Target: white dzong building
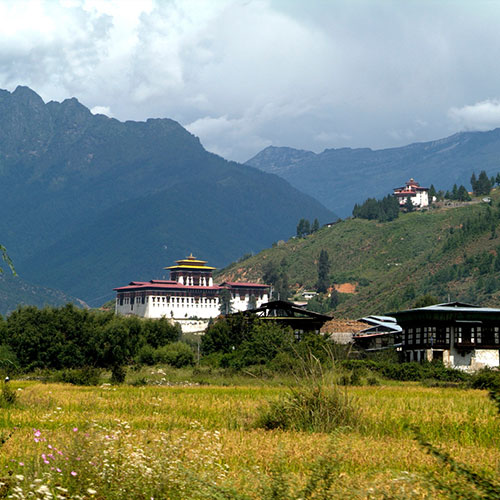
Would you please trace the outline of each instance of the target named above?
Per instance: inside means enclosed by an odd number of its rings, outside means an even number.
[[[404,206],[407,202],[408,197],[410,199],[414,207],[419,208],[427,207],[429,204],[429,188],[422,187],[412,178],[404,184],[406,186],[395,188],[393,195],[398,199],[400,206]]]
[[[170,280],[164,280],[154,279],[148,282],[134,281],[125,286],[114,289],[117,293],[115,310],[117,314],[128,315],[135,315],[146,318],[160,318],[165,317],[180,323],[183,331],[199,332],[203,331],[211,318],[215,318],[220,314],[221,300],[221,295],[226,289],[231,295],[231,308],[233,312],[243,311],[260,306],[264,303],[268,302],[270,287],[264,284],[240,282],[225,282],[218,285],[214,285],[212,273],[216,268],[208,266],[206,261],[199,260],[191,255],[185,259],[176,261],[176,265],[164,268],[170,271]]]

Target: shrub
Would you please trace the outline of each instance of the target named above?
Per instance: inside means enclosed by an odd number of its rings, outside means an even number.
[[[491,390],[500,391],[500,372],[493,370],[489,368],[485,368],[477,372],[472,375],[470,383],[471,387],[477,389],[487,389]]]
[[[69,369],[63,370],[59,372],[53,377],[55,381],[76,385],[87,386],[94,386],[99,385],[101,377],[101,370],[97,368],[88,366],[83,368],[73,369]]]
[[[111,383],[116,384],[120,384],[124,382],[126,377],[126,367],[123,365],[114,365],[112,368],[111,379]]]
[[[180,368],[194,364],[194,354],[189,345],[184,342],[178,341],[161,347],[154,351],[154,362],[159,364],[164,363],[168,364],[176,368]]]
[[[341,391],[337,386],[329,386],[322,383],[311,386],[303,386],[291,389],[289,393],[280,399],[272,402],[262,410],[256,425],[269,430],[274,429],[320,432],[330,432],[339,427],[354,425],[357,421],[358,413],[352,401],[345,391]]]
[[[146,344],[140,348],[137,354],[136,359],[137,363],[141,364],[150,365],[155,365],[155,350],[150,344]]]
[[[2,383],[0,397],[0,408],[7,408],[12,406],[16,403],[17,399],[17,394],[8,383]]]

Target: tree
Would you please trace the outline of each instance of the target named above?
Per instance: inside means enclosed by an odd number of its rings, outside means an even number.
[[[470,201],[471,199],[469,194],[466,189],[463,185],[460,185],[460,186],[457,191],[457,197],[456,199],[460,201]]]
[[[477,191],[477,179],[474,171],[473,173],[470,180],[471,185],[473,193]]]
[[[473,188],[476,195],[480,196],[489,194],[492,188],[492,184],[485,171],[483,169],[479,175],[476,183],[475,181],[475,188]]]
[[[336,289],[333,287],[330,295],[329,302],[329,307],[333,310],[335,310],[339,302],[339,295]]]
[[[330,265],[328,252],[325,250],[321,250],[318,261],[318,276],[317,289],[318,293],[326,293],[328,289],[329,285],[329,277]]]
[[[433,184],[432,183],[429,189],[429,202],[432,203],[435,197],[436,199],[437,197],[437,193],[435,188]]]
[[[412,197],[408,196],[404,205],[405,210],[408,212],[413,212],[414,210],[414,206],[411,200],[411,198]]]
[[[302,218],[297,225],[297,236],[300,238],[304,237],[311,233],[311,228],[309,220]]]
[[[499,185],[500,187],[500,173],[497,173],[495,180],[495,181],[498,187]]]
[[[416,308],[420,308],[425,307],[436,304],[438,303],[438,299],[436,297],[429,293],[426,294],[421,296],[417,298],[417,299],[414,306]]]
[[[313,233],[319,230],[320,226],[319,221],[317,218],[315,218],[311,227],[311,233]]]

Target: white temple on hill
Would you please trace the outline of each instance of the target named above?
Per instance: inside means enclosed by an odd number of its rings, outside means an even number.
[[[395,188],[393,195],[398,199],[400,206],[404,206],[407,202],[408,197],[410,199],[414,207],[419,208],[425,207],[429,205],[429,188],[422,187],[412,178],[404,184],[406,186]]]
[[[176,261],[176,265],[164,268],[170,271],[170,280],[152,280],[148,282],[134,281],[125,286],[114,289],[117,293],[115,310],[117,314],[130,315],[135,315],[146,318],[160,318],[165,317],[180,323],[184,332],[200,332],[205,329],[209,319],[214,318],[220,314],[221,302],[221,295],[225,290],[229,291],[231,299],[231,308],[233,312],[242,311],[258,307],[269,300],[270,287],[264,284],[241,282],[226,282],[214,286],[212,274],[215,267],[207,266],[206,261],[199,260],[191,255],[185,259]]]

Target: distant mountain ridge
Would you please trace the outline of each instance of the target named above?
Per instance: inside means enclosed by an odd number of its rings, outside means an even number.
[[[266,174],[255,168],[227,161],[205,150],[198,139],[172,119],[150,119],[144,122],[123,122],[100,115],[94,115],[74,98],[63,101],[46,103],[29,87],[19,87],[13,92],[0,90],[0,242],[6,246],[20,276],[28,281],[63,291],[98,305],[113,296],[112,288],[134,279],[151,279],[162,274],[161,268],[192,252],[219,268],[246,253],[259,250],[294,233],[297,221],[303,217],[328,221],[336,216],[310,196],[303,194],[275,175]]]
[[[348,148],[328,149],[318,154],[312,152],[281,147],[268,147],[246,162],[246,164],[281,176],[294,186],[311,195],[343,217],[351,215],[353,205],[364,201],[369,197],[381,198],[413,176],[421,185],[428,187],[432,184],[438,189],[451,189],[454,183],[470,186],[469,180],[473,171],[477,173],[484,169],[489,175],[495,175],[500,169],[500,128],[486,132],[461,132],[440,140],[412,144],[403,147],[377,150],[366,148],[354,149]]]

